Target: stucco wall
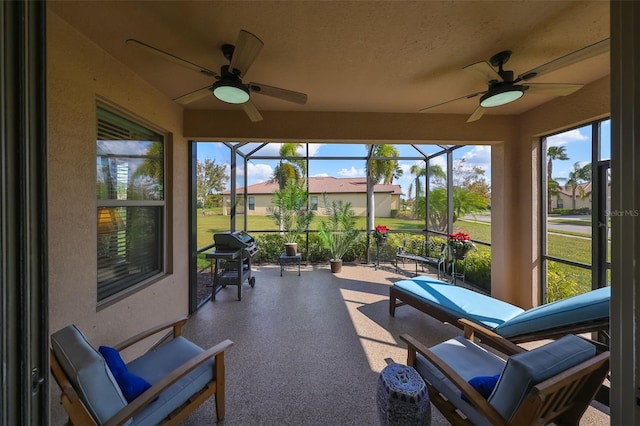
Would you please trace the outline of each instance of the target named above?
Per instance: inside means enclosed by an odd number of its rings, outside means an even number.
[[[396,194],[382,193],[375,194],[375,211],[377,217],[390,217],[392,209],[399,210],[400,196]],[[356,216],[366,216],[366,194],[346,193],[338,194],[327,194],[327,200],[330,202],[334,200],[340,200],[351,203]],[[247,215],[262,216],[269,214],[268,208],[272,205],[273,195],[269,194],[258,194],[248,196],[255,198],[255,210],[247,210]],[[322,194],[310,194],[308,195],[318,197],[318,209],[315,214],[318,216],[324,216],[324,203]],[[225,196],[223,214],[229,214],[230,197]]]
[[[47,12],[48,152],[49,290],[50,331],[54,332],[69,324],[76,324],[94,345],[114,344],[148,327],[188,313],[187,179],[187,142],[182,136],[182,112],[180,107],[151,87],[52,13]],[[174,237],[168,241],[170,274],[155,283],[111,305],[97,309],[96,157],[96,102],[99,97],[173,134],[173,168],[169,171],[167,180],[172,178],[174,191],[168,191],[169,218]],[[134,356],[135,351],[124,356]]]

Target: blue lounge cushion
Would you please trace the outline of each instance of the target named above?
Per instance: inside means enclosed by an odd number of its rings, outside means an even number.
[[[468,383],[482,396],[486,399],[488,399],[493,391],[500,377],[500,374],[490,376],[477,376],[469,380]],[[465,402],[470,402],[466,395],[463,393],[461,393],[461,397]]]
[[[126,406],[127,402],[103,357],[89,344],[84,336],[74,325],[70,325],[52,334],[51,343],[54,354],[82,401],[98,424],[103,424]]]
[[[106,346],[100,346],[99,351],[104,358],[123,394],[127,401],[131,402],[144,392],[151,387],[151,384],[142,378],[128,371],[126,365],[122,359],[120,354],[116,349]]]
[[[490,329],[494,329],[524,312],[521,308],[462,287],[455,286],[445,282],[433,279],[426,279],[421,276],[393,283],[395,287],[413,295],[445,312],[460,318],[466,318]]]
[[[577,324],[609,318],[610,287],[606,287],[526,310],[483,294],[428,277],[419,276],[413,278],[396,282],[394,287],[409,294],[442,311],[459,318],[464,318],[481,325],[508,339],[514,337]]]
[[[582,294],[539,306],[526,311],[495,328],[495,332],[506,338],[569,325],[608,318],[610,314],[610,305],[611,287],[605,287]]]
[[[585,361],[595,356],[596,349],[594,345],[574,335],[567,335],[557,340],[527,352],[523,352],[512,356],[508,359],[506,364],[494,391],[487,401],[507,420],[511,420],[513,415],[533,386]]]

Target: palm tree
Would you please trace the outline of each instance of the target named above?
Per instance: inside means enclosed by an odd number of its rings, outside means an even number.
[[[567,186],[571,188],[572,192],[572,210],[576,211],[576,198],[578,192],[580,197],[582,200],[586,197],[583,184],[591,181],[592,173],[591,163],[581,166],[579,162],[575,162],[573,169],[569,174],[569,177],[567,181]]]
[[[566,147],[562,146],[549,146],[547,152],[548,161],[547,164],[547,178],[552,178],[552,170],[553,166],[552,161],[555,160],[569,160],[569,158],[566,154]]]
[[[420,178],[426,175],[426,168],[422,167],[417,164],[413,164],[410,169],[410,173],[415,176],[415,183],[416,197],[420,197],[423,193],[423,189],[422,187]]]
[[[548,159],[547,164],[547,178],[549,182],[553,180],[552,169],[553,171],[553,160],[570,160],[566,153],[566,147],[562,146],[550,146],[547,150],[547,155]],[[551,211],[552,194],[553,195],[557,194],[557,186],[554,188],[549,184],[548,189],[547,203],[548,202],[547,208],[547,212]],[[552,189],[556,190],[555,194],[552,193]]]
[[[383,182],[387,184],[392,182],[398,168],[398,160],[393,160],[378,159],[376,160],[371,160],[369,170],[369,180],[373,185]],[[382,144],[384,145],[375,145],[371,153],[372,157],[397,157],[400,155],[394,145]]]
[[[550,212],[551,210],[551,198],[553,197],[557,197],[560,193],[561,186],[557,179],[548,178],[547,182],[548,196],[548,201],[547,199],[548,205],[548,210],[546,211]]]
[[[404,173],[402,169],[399,165],[396,164],[395,170],[393,171],[393,175],[391,176],[391,180],[387,182],[388,181],[383,182],[386,184],[392,184],[394,179],[395,180],[396,180],[403,176],[403,172]]]
[[[305,160],[287,159],[289,157],[298,157],[297,150],[303,145],[299,143],[283,143],[280,149],[279,154],[282,158],[275,170],[271,181],[278,183],[280,189],[283,190],[287,182],[292,179],[298,181],[306,175],[306,165]]]
[[[426,168],[422,167],[418,164],[413,164],[410,169],[411,174],[415,176],[416,197],[423,195],[423,190],[420,178],[426,176]],[[446,174],[441,166],[435,164],[429,166],[429,178],[435,178],[446,179]]]

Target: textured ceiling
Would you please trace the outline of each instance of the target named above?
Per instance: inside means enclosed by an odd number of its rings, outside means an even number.
[[[220,50],[222,43],[234,43],[241,28],[262,38],[264,47],[244,78],[245,82],[252,81],[306,93],[309,101],[303,106],[257,94],[251,96],[260,111],[342,111],[414,113],[423,108],[486,89],[486,83],[462,69],[467,65],[484,60],[505,49],[514,52],[505,68],[519,74],[579,49],[609,37],[609,3],[605,1],[418,1],[245,1],[65,1],[48,1],[50,9],[170,98],[175,98],[210,84],[215,80],[124,43],[127,39],[134,38],[215,71],[227,63]],[[536,78],[531,82],[587,83],[609,74],[609,54],[604,54]],[[485,114],[519,114],[554,98],[548,95],[527,94],[512,104],[487,110]],[[475,98],[453,102],[429,112],[471,114],[479,101]],[[240,107],[225,104],[209,96],[185,106],[189,109],[235,109]]]

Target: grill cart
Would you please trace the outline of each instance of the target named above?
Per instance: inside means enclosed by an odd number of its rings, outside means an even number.
[[[252,271],[251,263],[253,257],[258,251],[255,239],[243,231],[237,231],[233,232],[219,233],[214,234],[214,241],[215,251],[206,253],[206,258],[211,260],[211,271],[213,279],[212,300],[215,300],[217,291],[229,285],[236,285],[238,288],[238,300],[242,299],[242,284],[246,279],[252,288],[255,286],[255,277],[251,277]]]

